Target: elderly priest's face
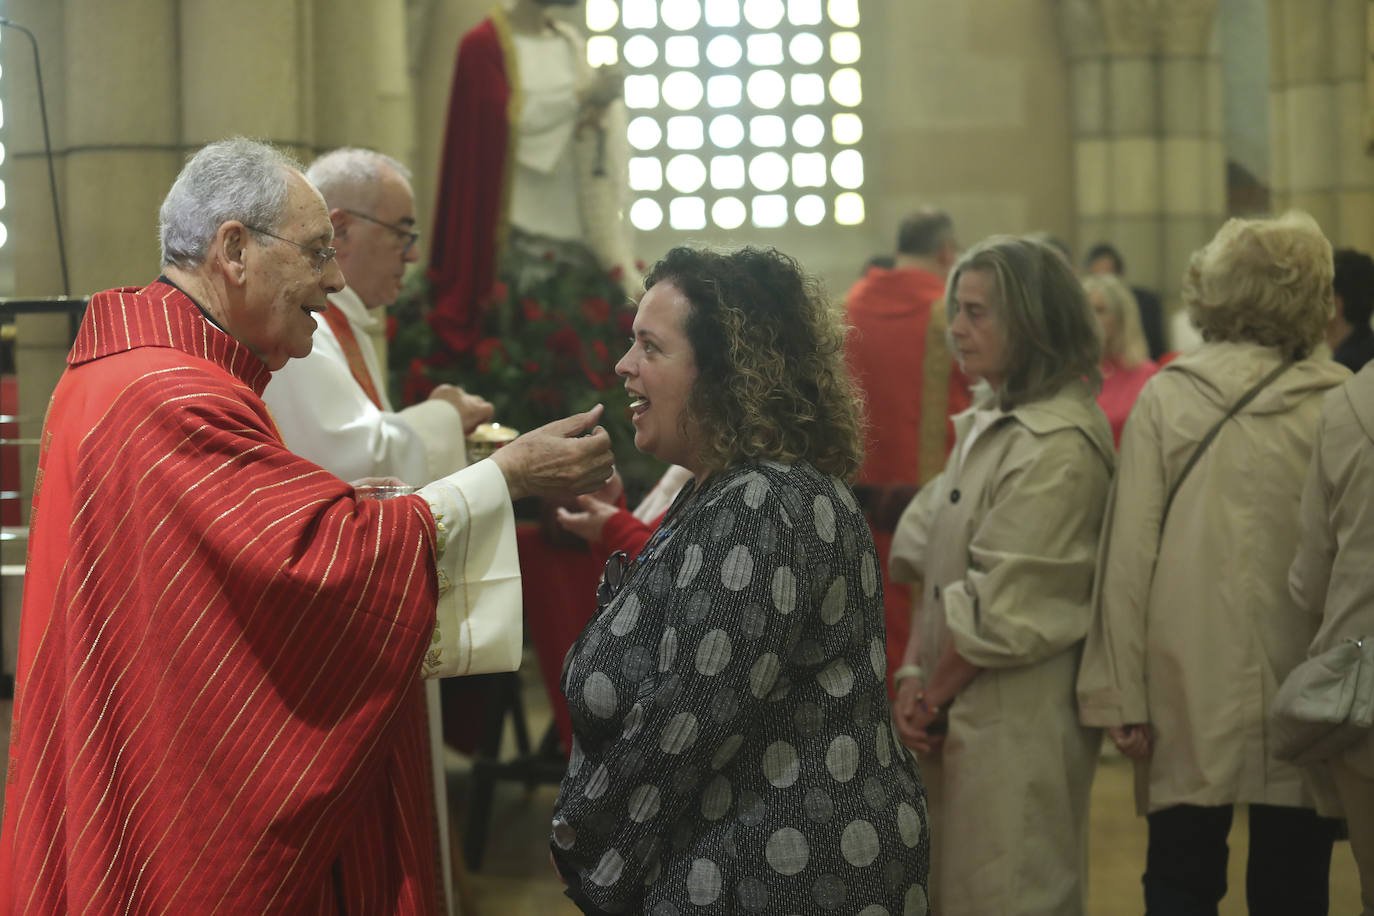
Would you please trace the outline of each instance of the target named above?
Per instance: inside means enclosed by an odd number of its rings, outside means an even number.
[[[274,371],[284,366],[288,359],[309,355],[316,324],[313,313],[325,310],[328,294],[341,290],[345,281],[336,260],[331,257],[321,263],[332,240],[333,230],[323,198],[299,173],[291,172],[287,202],[277,226],[264,227],[272,236],[249,231],[243,253],[244,265],[242,294],[233,305],[226,329]]]

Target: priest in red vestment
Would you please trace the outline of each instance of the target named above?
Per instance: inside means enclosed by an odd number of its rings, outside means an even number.
[[[948,418],[971,405],[968,384],[948,348],[943,297],[946,274],[959,255],[952,219],[943,211],[924,209],[904,219],[899,230],[893,268],[871,267],[850,290],[846,302],[847,318],[853,329],[846,343],[850,369],[864,399],[867,419],[866,457],[856,482],[856,490],[864,499],[880,558],[884,583],[889,673],[898,672],[910,627],[910,590],[889,578],[887,565],[894,523],[917,488],[941,472],[954,439]]]
[[[360,500],[353,487],[286,449],[260,396],[272,370],[310,351],[315,313],[344,282],[329,247],[333,233],[323,201],[290,160],[263,144],[235,139],[210,145],[188,162],[161,208],[164,276],[142,289],[111,290],[93,297],[45,421],[34,499],[0,855],[0,914],[129,913],[434,915],[437,905],[421,678],[513,666],[520,652],[519,580],[509,499],[527,494],[598,487],[611,473],[605,432],[582,436],[599,411],[550,424],[473,466],[393,501]]]

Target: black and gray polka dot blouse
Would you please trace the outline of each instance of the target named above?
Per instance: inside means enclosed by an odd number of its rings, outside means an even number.
[[[809,466],[764,463],[735,468],[712,478],[700,493],[682,494],[618,590],[591,621],[566,661],[563,685],[573,717],[574,747],[553,817],[553,852],[573,899],[588,913],[643,913],[653,916],[738,913],[797,914],[824,912],[878,916],[926,913],[929,838],[924,791],[913,760],[895,739],[886,695],[883,608],[878,562],[868,528],[848,485]]]

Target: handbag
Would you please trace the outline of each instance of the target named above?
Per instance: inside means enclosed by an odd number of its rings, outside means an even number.
[[[1318,763],[1333,757],[1369,735],[1374,724],[1374,638],[1363,637],[1358,639],[1348,638],[1294,668],[1279,688],[1268,717],[1272,752],[1277,759],[1298,764]]]

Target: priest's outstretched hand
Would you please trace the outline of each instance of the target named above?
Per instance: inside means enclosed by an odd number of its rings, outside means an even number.
[[[599,403],[589,411],[558,420],[520,436],[495,452],[492,459],[503,472],[512,499],[571,492],[584,493],[598,489],[607,483],[613,472],[613,460],[608,433],[596,424],[604,409]]]

